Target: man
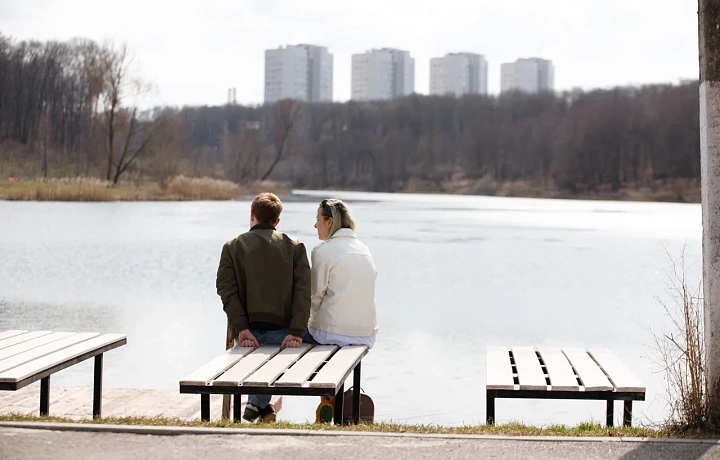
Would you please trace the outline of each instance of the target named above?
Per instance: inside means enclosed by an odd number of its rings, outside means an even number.
[[[242,347],[279,344],[283,347],[299,347],[309,319],[311,301],[310,294],[310,281],[311,273],[305,247],[302,243],[276,230],[282,210],[282,201],[272,193],[262,193],[252,201],[250,217],[251,229],[223,245],[216,283],[217,291],[222,300],[228,321],[229,332]],[[250,422],[260,419],[264,422],[275,422],[276,414],[269,395],[250,395],[242,418]]]

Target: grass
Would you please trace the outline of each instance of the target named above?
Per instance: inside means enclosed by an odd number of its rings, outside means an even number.
[[[71,178],[24,180],[0,180],[0,200],[31,201],[67,201],[90,202],[113,201],[179,201],[202,200],[232,200],[266,191],[282,194],[287,190],[282,186],[273,182],[259,182],[240,185],[229,181],[207,178],[192,178],[180,175],[172,179],[166,189],[162,189],[158,183],[152,182],[142,184],[122,183],[115,185],[102,179],[81,177]]]
[[[720,439],[720,436],[696,430],[685,430],[669,427],[656,429],[641,427],[615,427],[609,428],[603,425],[590,422],[571,427],[560,425],[552,425],[545,427],[538,427],[515,423],[494,426],[482,425],[473,425],[449,427],[434,425],[411,425],[391,423],[381,423],[339,426],[318,424],[299,424],[283,422],[268,424],[242,424],[227,420],[207,422],[158,417],[131,417],[119,418],[109,417],[96,420],[86,419],[78,420],[60,417],[44,417],[16,414],[0,415],[0,421],[44,422],[91,424],[101,424],[188,427],[285,429],[340,432],[345,431],[353,431],[379,433],[406,433],[429,434],[529,436],[605,437],[687,438]]]

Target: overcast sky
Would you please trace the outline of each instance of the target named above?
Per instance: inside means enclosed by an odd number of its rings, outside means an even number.
[[[330,0],[126,0],[109,2],[104,0],[0,0],[0,32],[18,39],[66,39],[79,36],[100,40],[126,41],[135,55],[135,62],[143,77],[153,82],[157,88],[152,102],[171,105],[216,105],[226,102],[228,87],[236,87],[238,103],[262,103],[263,94],[264,50],[286,44],[308,43],[327,46],[335,59],[334,99],[347,100],[350,94],[350,55],[373,48],[392,47],[409,50],[416,61],[416,92],[427,93],[429,84],[429,59],[450,52],[466,51],[484,54],[489,62],[489,87],[491,94],[499,91],[500,64],[522,57],[542,57],[555,61],[556,89],[607,87],[617,85],[676,81],[686,78],[698,78],[697,2],[692,0],[370,0],[358,1]]]

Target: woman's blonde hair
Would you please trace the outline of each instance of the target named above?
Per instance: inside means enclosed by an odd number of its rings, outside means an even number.
[[[332,219],[332,224],[329,230],[328,238],[332,237],[336,232],[342,228],[348,228],[355,231],[355,223],[346,204],[340,200],[334,199],[328,199],[321,202],[320,207],[322,215],[326,218]]]

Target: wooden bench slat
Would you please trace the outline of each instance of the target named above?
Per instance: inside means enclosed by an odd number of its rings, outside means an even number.
[[[52,333],[52,331],[35,331],[29,332],[23,334],[19,334],[13,337],[9,337],[1,341],[0,342],[0,350],[3,350],[9,347],[31,340],[40,337],[48,335]]]
[[[0,350],[0,369],[2,366],[2,361],[16,355],[65,338],[74,335],[74,333],[68,332],[54,332],[49,334],[40,336],[33,339],[24,341]]]
[[[640,380],[609,350],[605,348],[594,348],[588,350],[589,353],[604,371],[608,376],[616,391],[627,392],[645,392],[646,388]]]
[[[264,365],[243,381],[242,386],[248,386],[268,387],[294,363],[304,355],[313,346],[309,344],[303,344],[298,348],[286,348],[272,358]]]
[[[0,361],[0,376],[4,375],[6,371],[62,349],[93,338],[101,334],[97,333],[77,333],[53,342],[48,343],[21,353]]]
[[[341,380],[346,374],[367,352],[368,348],[365,346],[345,346],[336,352],[328,362],[317,374],[313,380],[309,382],[309,388],[337,388]]]
[[[549,377],[552,391],[579,391],[579,385],[577,379],[567,358],[562,352],[561,348],[553,347],[540,347],[538,350],[545,364]]]
[[[121,334],[106,334],[100,335],[96,333],[80,333],[66,339],[68,344],[71,343],[71,339],[76,339],[75,344],[70,345],[18,366],[4,372],[0,372],[0,381],[5,382],[19,382],[25,379],[56,365],[73,359],[83,354],[117,342],[126,338],[126,336]]]
[[[514,390],[514,380],[508,348],[499,346],[486,346],[486,366],[487,370],[486,389],[493,390]]]
[[[545,376],[537,356],[532,347],[511,347],[515,361],[518,377],[520,390],[547,390],[548,386]]]
[[[273,357],[280,352],[280,346],[275,345],[271,346],[262,346],[251,353],[241,360],[212,382],[212,385],[223,386],[240,386],[245,379]]]
[[[564,348],[563,352],[575,369],[584,387],[585,391],[613,391],[613,386],[602,371],[588,354],[586,350],[574,348]]]
[[[281,377],[275,383],[275,387],[302,387],[323,362],[339,348],[334,345],[318,345],[311,349],[299,360]]]
[[[29,332],[26,330],[8,330],[0,332],[0,348],[3,348],[2,343],[3,340],[12,337]]]
[[[237,346],[218,356],[192,373],[180,380],[180,385],[206,385],[211,381],[226,371],[255,349],[251,347],[243,347]]]

